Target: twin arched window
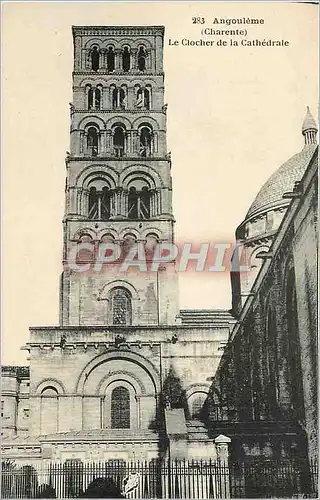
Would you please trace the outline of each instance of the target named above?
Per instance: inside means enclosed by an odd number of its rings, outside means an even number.
[[[136,103],[136,107],[149,110],[150,108],[150,93],[149,89],[145,88],[139,88],[137,92]]]
[[[150,219],[150,202],[151,194],[149,189],[147,186],[143,186],[139,191],[136,187],[132,186],[129,190],[128,201],[128,218],[133,220],[138,219]]]
[[[89,198],[88,217],[89,219],[104,220],[108,220],[110,217],[110,203],[111,195],[108,186],[98,187],[92,185],[89,190]]]
[[[99,110],[101,107],[101,90],[97,87],[90,87],[88,93],[88,108],[89,110],[94,109]]]
[[[121,386],[117,386],[112,392],[111,397],[111,428],[116,429],[126,429],[130,428],[130,395],[129,390],[125,387]]]
[[[107,182],[101,178],[96,178],[88,184],[88,219],[93,220],[108,220],[112,214],[113,200],[113,192]],[[151,215],[151,201],[152,193],[146,181],[142,179],[136,179],[130,183],[127,198],[127,210],[126,215],[132,220],[150,219]]]

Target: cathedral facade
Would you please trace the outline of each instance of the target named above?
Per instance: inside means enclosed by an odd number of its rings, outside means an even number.
[[[317,194],[316,169],[317,165],[316,124],[309,111],[303,124],[304,148],[279,168],[261,189],[236,233],[237,244],[248,271],[232,273],[232,310],[179,310],[178,275],[174,261],[154,257],[154,250],[162,243],[174,243],[174,217],[172,209],[171,157],[167,150],[166,133],[167,106],[164,100],[163,46],[164,28],[159,26],[81,26],[73,28],[74,55],[73,82],[73,101],[70,105],[70,149],[66,158],[65,214],[63,221],[63,256],[60,292],[60,321],[58,326],[30,328],[30,339],[23,348],[29,352],[29,367],[2,366],[2,410],[3,456],[18,463],[47,463],[52,460],[65,461],[152,460],[160,457],[184,459],[215,459],[228,442],[232,459],[276,458],[291,457],[297,451],[305,458],[315,457],[317,445],[316,384],[316,320]],[[138,265],[136,256],[144,255],[145,269]]]
[[[140,247],[148,258],[156,244],[174,241],[174,217],[172,211],[171,161],[166,142],[166,107],[164,100],[163,45],[164,27],[84,27],[73,27],[74,54],[73,101],[71,105],[70,149],[66,158],[65,215],[63,221],[63,268],[60,291],[60,326],[30,328],[30,340],[24,347],[30,354],[30,367],[3,367],[3,415],[4,453],[10,459],[82,459],[151,459],[170,452],[174,458],[215,457],[215,444],[198,418],[234,321],[229,311],[180,311],[178,303],[178,281],[173,262],[158,262],[154,270],[142,270],[134,266],[124,272],[107,260],[108,247],[117,248],[119,262],[124,263],[133,248]],[[181,443],[175,448],[177,434]]]

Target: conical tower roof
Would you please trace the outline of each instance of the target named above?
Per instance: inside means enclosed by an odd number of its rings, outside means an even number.
[[[318,128],[316,122],[312,115],[308,105],[306,114],[302,127],[302,131],[303,133],[308,131],[309,130],[316,130],[317,132]]]

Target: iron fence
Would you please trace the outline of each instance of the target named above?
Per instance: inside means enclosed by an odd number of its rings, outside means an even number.
[[[84,463],[80,461],[52,462],[46,466],[28,465],[19,466],[13,463],[2,463],[1,498],[82,498],[86,497],[147,499],[156,498],[206,499],[215,498],[293,498],[298,497],[317,498],[318,468],[316,461],[308,465],[292,461],[287,461],[252,464],[243,463],[226,465],[217,461],[209,460],[170,461],[157,459],[150,462],[126,462],[118,460]]]

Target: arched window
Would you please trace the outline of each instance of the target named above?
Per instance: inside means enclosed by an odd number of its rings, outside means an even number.
[[[140,145],[139,152],[140,156],[145,157],[147,157],[151,155],[152,149],[151,151],[152,143],[152,135],[151,131],[149,127],[143,126],[140,130]]]
[[[88,153],[93,156],[96,156],[98,153],[98,132],[96,128],[92,126],[88,128],[87,135],[87,145]]]
[[[58,392],[56,388],[51,386],[48,386],[42,390],[41,395],[41,434],[48,434],[57,432],[58,428]]]
[[[107,69],[109,72],[113,72],[115,68],[115,55],[112,47],[109,47],[107,51]]]
[[[150,108],[150,93],[149,89],[145,88],[139,88],[137,92],[137,95],[136,106],[140,108],[149,110]]]
[[[88,109],[100,109],[101,99],[101,90],[98,88],[93,88],[91,86],[88,92]]]
[[[124,236],[122,244],[122,257],[124,260],[129,252],[130,252],[131,248],[137,245],[137,239],[135,235],[129,233]]]
[[[79,264],[89,262],[91,262],[93,258],[93,243],[92,238],[90,235],[86,234],[81,234],[81,235],[78,242],[79,247],[78,249],[76,262]],[[92,245],[92,249],[87,248],[83,248],[82,244],[86,244],[86,247],[88,243]]]
[[[91,67],[93,71],[97,71],[99,68],[99,51],[97,46],[94,46],[91,52]]]
[[[114,88],[112,92],[112,105],[113,109],[120,108],[125,109],[126,107],[126,93],[124,89],[122,88]]]
[[[116,157],[120,157],[124,156],[125,144],[125,133],[124,129],[120,126],[117,126],[114,130],[113,141],[114,149],[114,153]]]
[[[148,186],[142,186],[139,190],[134,186],[129,187],[128,202],[128,218],[133,220],[142,219],[150,219],[150,204],[151,194]]]
[[[266,341],[265,343],[266,363],[265,363],[267,371],[267,390],[269,398],[270,409],[273,414],[275,410],[275,405],[277,400],[278,390],[277,358],[277,334],[275,317],[274,313],[270,309],[267,318]]]
[[[111,399],[111,428],[116,429],[130,429],[130,394],[128,389],[122,386],[119,386],[112,390]]]
[[[190,407],[190,414],[191,418],[195,418],[196,419],[200,418],[203,407],[205,401],[207,396],[205,393],[199,392],[200,393],[195,393],[192,399]]]
[[[110,218],[111,192],[109,188],[103,180],[96,179],[98,180],[91,182],[89,189],[88,212],[88,219],[104,220],[108,220]]]
[[[124,288],[118,287],[111,290],[109,298],[109,315],[111,320],[111,324],[116,325],[132,325],[132,300],[130,292]]]
[[[123,71],[128,72],[130,68],[130,54],[129,49],[128,47],[124,47],[122,54],[122,65]]]
[[[295,411],[296,418],[303,419],[304,411],[304,403],[302,375],[300,338],[299,334],[297,306],[296,289],[294,270],[292,268],[288,274],[286,290],[286,312],[288,331],[288,366],[291,397],[291,404]]]
[[[58,394],[57,389],[55,387],[49,386],[45,388],[41,391],[42,396],[48,397],[50,396],[56,397]]]
[[[146,53],[144,48],[142,47],[140,47],[138,53],[138,68],[140,71],[144,71],[146,68]]]
[[[158,236],[155,234],[151,233],[146,236],[145,245],[145,249],[146,259],[152,261],[154,255],[155,249],[159,241]]]

